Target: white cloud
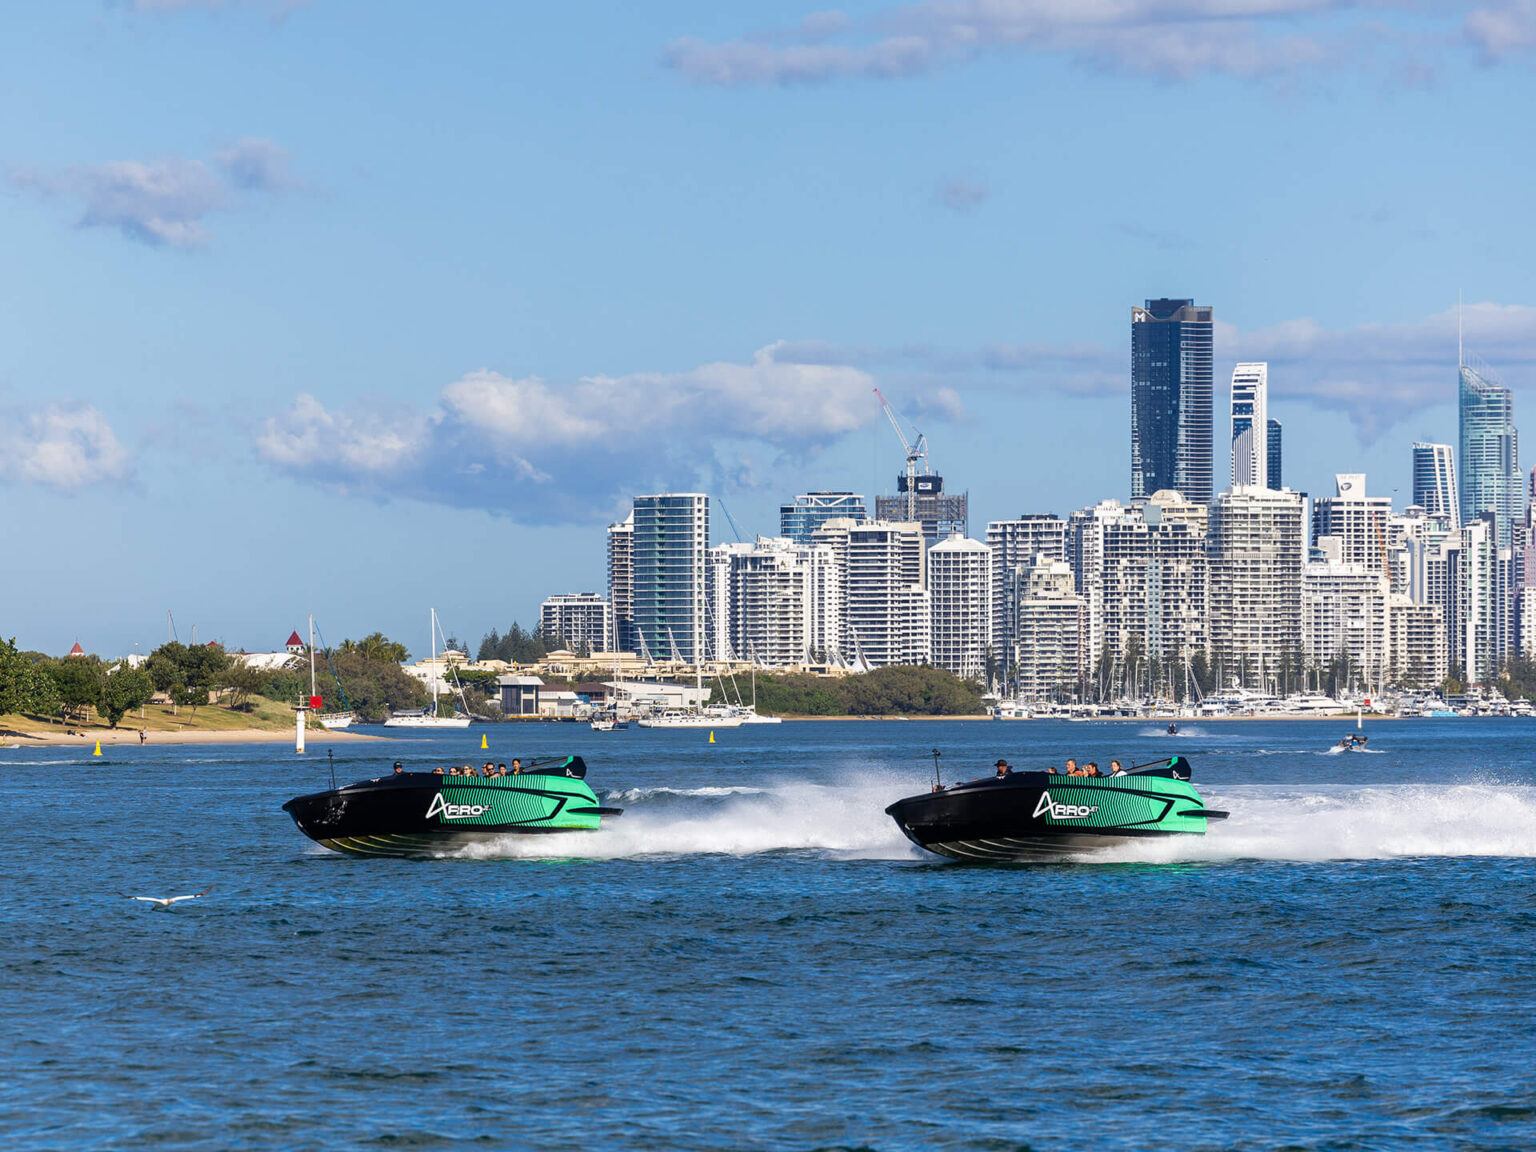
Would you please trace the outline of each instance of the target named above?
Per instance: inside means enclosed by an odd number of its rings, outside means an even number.
[[[272,192],[288,183],[284,152],[270,141],[247,137],[217,155],[214,169],[200,161],[174,157],[151,162],[121,161],[71,168],[55,174],[26,171],[12,175],[12,184],[47,198],[62,198],[80,202],[77,227],[106,227],[153,247],[196,248],[207,242],[204,217],[234,205],[234,192]]]
[[[0,433],[0,479],[28,482],[70,494],[93,484],[124,480],[131,472],[129,455],[102,414],[92,406],[55,403],[36,411],[10,411],[3,414],[4,433]]]
[[[1355,14],[1362,7],[1393,6],[1394,0],[1213,0],[922,0],[879,11],[857,28],[849,20],[824,22],[809,16],[798,29],[771,36],[709,42],[692,36],[675,40],[663,53],[663,63],[692,81],[728,87],[814,83],[848,78],[901,79],[959,64],[993,51],[1034,51],[1066,56],[1082,65],[1179,81],[1216,74],[1249,79],[1285,75],[1332,60],[1359,67],[1362,44],[1380,47],[1383,36],[1359,36]],[[1445,11],[1431,6],[1425,17],[1449,39],[1455,34]],[[1497,9],[1507,26],[1510,12],[1528,6],[1534,0],[1513,0]]]
[[[561,384],[535,377],[515,378],[481,369],[445,386],[432,413],[361,414],[331,411],[310,395],[300,396],[288,411],[265,422],[257,437],[258,454],[282,471],[357,494],[381,497],[413,496],[446,503],[500,509],[527,523],[608,516],[625,491],[696,484],[715,477],[749,475],[745,452],[791,461],[803,459],[878,416],[872,375],[850,366],[779,359],[778,343],[757,351],[750,363],[714,362],[685,372],[592,376]]]
[[[1536,0],[1508,0],[1504,2],[1481,6],[1469,13],[1464,23],[1464,30],[1468,40],[1478,49],[1486,62],[1493,62],[1512,53],[1536,49]]]

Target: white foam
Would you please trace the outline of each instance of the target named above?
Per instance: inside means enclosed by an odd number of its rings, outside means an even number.
[[[1166,726],[1159,728],[1147,728],[1138,730],[1137,735],[1142,737],[1153,738],[1157,737],[1178,739],[1187,738],[1203,738],[1210,735],[1207,731],[1196,726],[1187,727],[1180,724],[1176,733],[1168,732]]]
[[[763,794],[766,789],[747,786],[707,786],[697,788],[643,787],[615,791],[606,795],[605,802],[618,804],[625,803],[635,803],[664,796],[681,797],[721,798],[730,796]]]
[[[1491,784],[1411,785],[1368,787],[1241,787],[1201,790],[1208,807],[1231,812],[1228,820],[1210,823],[1206,836],[1149,840],[1094,857],[1102,860],[1155,862],[1250,859],[1300,861],[1393,859],[1403,857],[1536,857],[1536,788]]]
[[[916,790],[913,779],[866,777],[830,786],[793,781],[762,788],[634,789],[638,793],[682,795],[723,802],[690,805],[671,803],[648,812],[643,796],[597,832],[566,836],[507,836],[454,854],[478,858],[582,858],[607,859],[644,856],[713,854],[742,856],[779,851],[810,851],[841,859],[910,859],[918,854],[883,810],[889,803]]]

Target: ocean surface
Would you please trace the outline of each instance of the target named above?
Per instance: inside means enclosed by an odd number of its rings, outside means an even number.
[[[288,797],[328,786],[326,746],[174,747],[0,750],[6,841],[0,920],[0,1148],[9,1149],[1277,1149],[1528,1149],[1536,1147],[1536,719],[1367,722],[1369,752],[1327,753],[1350,726],[1339,722],[1189,722],[1175,739],[1151,723],[806,722],[705,733],[508,725],[335,747],[339,780],[376,776],[398,757],[412,766],[580,752],[598,793],[627,813],[600,834],[514,839],[495,850],[433,861],[351,860],[312,845],[279,808]],[[1156,843],[1089,861],[1015,866],[963,865],[924,855],[905,841],[882,808],[932,781],[937,747],[946,781],[984,775],[999,754],[1023,769],[1076,758],[1144,762],[1181,751],[1208,803],[1233,814],[1204,838]],[[158,912],[129,898],[208,889],[207,897]]]

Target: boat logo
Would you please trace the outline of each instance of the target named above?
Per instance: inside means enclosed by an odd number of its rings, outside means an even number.
[[[426,812],[427,819],[439,814],[445,820],[472,818],[482,816],[490,810],[490,805],[464,804],[451,803],[446,800],[443,794],[440,792],[435,794]]]
[[[1043,791],[1033,815],[1038,818],[1043,813],[1056,820],[1085,818],[1098,811],[1098,806],[1075,805],[1053,801],[1049,791]]]

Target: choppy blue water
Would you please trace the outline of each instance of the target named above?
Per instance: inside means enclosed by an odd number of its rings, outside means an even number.
[[[637,1149],[1511,1149],[1536,1147],[1536,1104],[1529,1043],[1536,992],[1536,720],[1369,723],[1370,753],[1324,754],[1344,724],[1199,722],[1171,740],[1157,726],[1116,723],[796,723],[705,734],[554,727],[489,729],[493,757],[575,751],[588,757],[593,786],[628,813],[595,836],[509,839],[503,850],[428,862],[344,859],[304,840],[278,806],[326,783],[325,749],[122,747],[101,763],[73,750],[0,750],[7,833],[0,921],[0,1146],[10,1149],[632,1148]],[[948,780],[977,775],[1000,753],[1018,765],[1187,753],[1207,802],[1233,815],[1204,839],[1154,844],[1091,862],[1033,866],[958,866],[911,849],[881,809],[929,782],[936,746]],[[482,761],[477,730],[337,748],[341,779],[371,776],[398,756],[413,764]],[[190,892],[213,885],[208,897],[159,913],[127,898]]]

